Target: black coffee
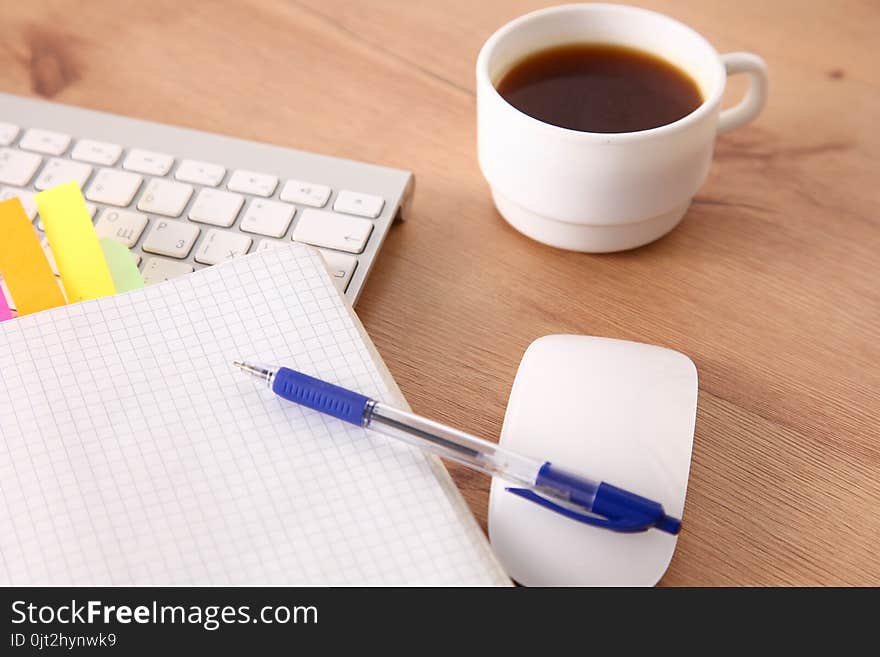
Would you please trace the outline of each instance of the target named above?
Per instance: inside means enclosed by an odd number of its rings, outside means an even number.
[[[689,114],[702,104],[703,99],[697,85],[686,73],[660,57],[632,48],[603,44],[573,44],[539,51],[518,62],[497,84],[497,91],[512,105],[524,113],[549,124],[580,131],[603,133],[615,133],[645,130],[671,123]]]

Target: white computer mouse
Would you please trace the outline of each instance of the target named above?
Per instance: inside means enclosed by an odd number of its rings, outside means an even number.
[[[502,446],[618,486],[662,503],[667,513],[682,519],[689,473],[697,404],[697,372],[692,360],[677,351],[650,345],[614,339],[573,335],[552,335],[539,338],[527,348],[514,381],[500,439]],[[491,487],[488,525],[492,547],[511,578],[526,586],[653,586],[664,575],[674,553],[677,537],[654,529],[638,533],[619,533],[579,523],[505,491],[505,482],[494,479]],[[683,518],[681,532],[688,532],[687,518]]]

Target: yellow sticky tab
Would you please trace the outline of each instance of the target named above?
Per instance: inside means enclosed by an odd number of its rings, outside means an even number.
[[[116,291],[120,293],[144,287],[144,282],[136,264],[133,254],[121,243],[111,238],[104,238],[99,241],[111,273]]]
[[[69,303],[115,294],[116,290],[82,195],[76,182],[69,182],[36,194],[37,206]]]
[[[64,296],[54,276],[34,230],[18,198],[13,198],[0,203],[0,271],[6,284],[18,315],[25,315],[65,304]]]

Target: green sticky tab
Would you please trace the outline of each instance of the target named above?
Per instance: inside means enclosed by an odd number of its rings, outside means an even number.
[[[135,262],[135,256],[121,243],[111,238],[103,238],[99,242],[117,292],[123,292],[143,288],[144,282]]]

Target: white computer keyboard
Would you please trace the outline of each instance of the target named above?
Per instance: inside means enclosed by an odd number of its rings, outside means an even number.
[[[38,100],[0,93],[0,200],[19,196],[53,263],[33,199],[36,192],[67,181],[76,181],[84,192],[99,237],[114,237],[132,250],[147,284],[160,282],[227,259],[294,240],[319,248],[338,287],[354,304],[390,226],[412,194],[413,178],[410,172],[155,123]]]

